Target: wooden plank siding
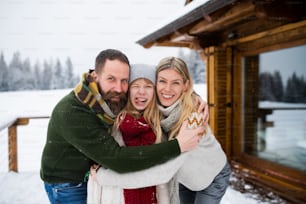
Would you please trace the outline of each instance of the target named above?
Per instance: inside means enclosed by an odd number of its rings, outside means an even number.
[[[207,73],[208,95],[208,103],[210,107],[210,125],[216,137],[221,144],[225,152],[229,155],[231,151],[231,134],[232,128],[231,120],[227,120],[231,117],[232,111],[231,92],[232,88],[231,79],[232,66],[231,61],[231,50],[222,48],[210,47],[205,50],[205,54],[207,58]]]
[[[244,91],[243,95],[244,97],[243,112],[242,118],[244,119],[243,126],[242,126],[244,134],[244,142],[243,146],[244,148],[244,152],[252,154],[257,151],[257,130],[258,108],[258,96],[259,92],[258,87],[259,81],[258,77],[259,71],[259,57],[257,54],[256,56],[252,56],[244,58],[244,63],[246,68],[244,70],[244,76],[242,76],[244,79]]]

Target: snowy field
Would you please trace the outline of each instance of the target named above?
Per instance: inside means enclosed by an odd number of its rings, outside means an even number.
[[[8,172],[8,149],[7,128],[2,128],[11,123],[15,118],[23,116],[49,116],[57,101],[72,90],[58,90],[56,91],[32,91],[0,93],[1,104],[0,113],[0,199],[0,204],[44,204],[48,202],[43,186],[43,182],[40,180],[39,173],[41,152],[45,141],[48,119],[31,119],[29,124],[25,126],[18,126],[18,165],[19,173]],[[221,204],[246,204],[273,203],[271,202],[261,202],[255,199],[254,196],[247,194],[243,194],[229,187],[226,192]],[[206,89],[205,85],[196,85],[196,91],[204,98],[206,98]]]

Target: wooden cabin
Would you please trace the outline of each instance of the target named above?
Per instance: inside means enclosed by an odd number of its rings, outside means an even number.
[[[198,51],[206,64],[206,72],[207,92],[210,116],[210,125],[230,160],[233,170],[238,170],[245,179],[269,189],[292,203],[306,203],[306,102],[305,98],[306,64],[306,4],[305,0],[214,0],[198,1],[187,1],[182,13],[175,17],[166,24],[146,35],[136,42],[147,49],[153,46],[184,47]],[[276,86],[274,82],[281,79],[283,81]],[[291,87],[292,81],[299,81],[300,82]],[[298,100],[288,99],[296,97],[301,96]],[[277,96],[280,89],[281,95]]]

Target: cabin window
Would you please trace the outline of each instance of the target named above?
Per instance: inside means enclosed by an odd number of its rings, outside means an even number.
[[[250,155],[302,171],[306,173],[306,53],[306,45],[279,50],[258,54],[260,55],[248,56],[243,58],[243,108],[243,152]]]

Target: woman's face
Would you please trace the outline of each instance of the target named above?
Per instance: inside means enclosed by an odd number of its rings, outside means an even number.
[[[135,108],[136,110],[141,111],[145,109],[149,104],[153,98],[154,94],[154,85],[150,82],[146,80],[142,79],[136,79],[130,86],[129,94],[130,92],[129,99],[130,99],[132,104]]]
[[[176,71],[175,70],[170,68],[171,69],[166,69],[159,72],[158,71],[156,89],[158,98],[162,106],[168,107],[175,103],[180,97],[185,90],[187,90],[188,82],[184,83],[182,76]]]

